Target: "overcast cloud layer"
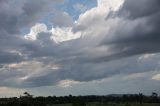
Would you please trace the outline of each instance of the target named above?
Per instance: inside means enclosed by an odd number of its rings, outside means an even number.
[[[61,0],[23,0],[19,1],[15,0],[0,0],[0,89],[4,90],[3,95],[5,95],[6,90],[18,92],[14,89],[30,89],[31,92],[36,93],[34,87],[52,86],[57,87],[69,87],[73,84],[73,88],[67,88],[68,92],[69,93],[73,92],[75,95],[80,93],[85,94],[92,94],[94,90],[83,92],[83,90],[77,91],[79,86],[84,87],[81,89],[94,88],[91,86],[101,86],[96,94],[113,93],[120,90],[117,89],[125,89],[121,93],[126,93],[124,91],[136,93],[137,92],[143,92],[148,93],[160,89],[159,81],[160,81],[160,47],[160,1],[158,0],[97,0],[97,5],[94,7],[87,7],[87,4],[82,4],[77,1],[77,3],[70,3],[69,1]],[[62,8],[66,2],[72,6],[78,14],[78,20],[73,16]],[[137,89],[133,86],[136,82],[145,83],[145,86],[140,85]],[[107,85],[103,87],[104,83],[109,85],[108,89],[105,93],[102,88],[107,89]],[[65,89],[62,89],[56,92],[60,92]],[[132,85],[132,87],[126,88],[126,87]],[[47,90],[51,88],[43,88]],[[57,93],[57,95],[61,95],[61,93]]]

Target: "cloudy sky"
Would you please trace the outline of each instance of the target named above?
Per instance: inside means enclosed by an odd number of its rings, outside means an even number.
[[[34,95],[42,95],[46,96],[51,95],[88,95],[97,95],[129,93],[137,93],[141,92],[145,94],[151,94],[151,92],[156,92],[160,94],[160,15],[160,0],[0,0],[0,97],[13,96],[18,96],[22,94],[26,91]]]

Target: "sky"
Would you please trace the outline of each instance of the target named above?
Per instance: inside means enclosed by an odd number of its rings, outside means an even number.
[[[23,95],[23,92],[28,92],[36,96],[62,96],[71,94],[74,95],[105,95],[110,94],[143,93],[149,96],[152,92],[156,92],[160,94],[160,12],[160,0],[0,0],[0,97],[10,97]]]

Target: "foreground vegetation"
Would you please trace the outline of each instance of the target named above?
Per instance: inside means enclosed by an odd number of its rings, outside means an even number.
[[[134,94],[116,95],[98,96],[93,95],[87,96],[72,96],[72,95],[60,97],[53,96],[43,97],[34,97],[28,93],[26,92],[25,91],[24,96],[20,96],[19,98],[15,97],[11,98],[0,98],[0,106],[160,106],[160,98],[157,93],[152,93],[152,95],[150,96],[146,96],[141,93],[139,94]]]

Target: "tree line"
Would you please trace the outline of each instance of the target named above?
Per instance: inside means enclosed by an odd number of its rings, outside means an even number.
[[[136,94],[131,94],[115,95],[117,94],[111,95],[97,96],[97,95],[79,96],[71,96],[73,95],[65,96],[59,96],[61,97],[54,96],[42,97],[44,96],[35,97],[27,92],[26,93],[25,91],[24,96],[8,98],[0,98],[0,106],[48,106],[54,104],[65,104],[70,103],[76,106],[85,106],[85,103],[93,102],[106,103],[110,102],[117,103],[135,103],[160,103],[160,98],[157,93],[153,92],[150,96],[143,95],[142,93]]]

